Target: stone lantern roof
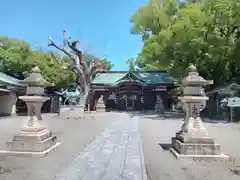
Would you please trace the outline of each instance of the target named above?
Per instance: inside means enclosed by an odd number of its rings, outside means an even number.
[[[31,74],[28,77],[21,81],[21,83],[22,83],[29,86],[39,86],[43,87],[43,86],[51,84],[52,83],[50,83],[43,78],[41,74],[41,70],[37,67],[34,67],[32,70]]]
[[[194,65],[190,65],[188,69],[189,69],[189,73],[187,77],[183,78],[182,83],[184,86],[191,85],[195,85],[204,86],[209,84],[213,84],[213,81],[210,81],[206,80],[202,77],[201,77],[197,71],[197,69]]]

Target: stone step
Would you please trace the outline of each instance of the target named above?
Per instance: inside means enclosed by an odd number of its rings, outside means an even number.
[[[55,135],[41,141],[39,140],[35,141],[35,142],[31,140],[30,141],[26,140],[28,138],[26,137],[24,141],[7,141],[7,150],[11,151],[28,152],[41,152],[56,144],[57,140],[56,136]]]
[[[175,138],[172,138],[172,145],[175,150],[179,153],[183,155],[221,155],[220,146],[220,145],[215,143],[213,144],[209,144],[191,143],[185,143],[181,142]]]
[[[30,134],[30,132],[27,136],[24,134],[15,135],[13,138],[13,141],[27,141],[25,140],[30,141],[42,141],[52,136],[52,132],[50,131],[47,132],[45,133],[46,132],[42,133],[34,133]]]
[[[106,107],[104,106],[97,106],[96,109],[97,112],[105,112],[106,111]]]

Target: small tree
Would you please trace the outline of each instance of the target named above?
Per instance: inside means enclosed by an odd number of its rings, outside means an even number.
[[[79,40],[71,41],[71,39],[67,34],[65,30],[63,30],[63,45],[61,46],[57,45],[50,36],[49,39],[48,46],[52,46],[56,48],[64,53],[69,57],[72,62],[69,66],[65,67],[63,67],[64,69],[73,71],[76,75],[76,84],[80,86],[84,95],[85,107],[87,107],[90,103],[92,96],[90,84],[92,80],[96,75],[98,72],[102,72],[107,70],[106,64],[101,62],[101,60],[95,59],[88,63],[84,60],[83,52],[80,49],[80,44]]]
[[[126,63],[128,66],[130,72],[135,71],[135,62],[134,58],[129,58],[126,62]]]

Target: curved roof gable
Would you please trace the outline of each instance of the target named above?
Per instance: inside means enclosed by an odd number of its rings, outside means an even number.
[[[99,85],[115,85],[119,83],[119,82],[132,80],[133,81],[135,80],[141,82],[145,84],[173,84],[177,83],[177,80],[173,78],[165,71],[136,71],[132,72],[122,71],[110,71],[108,72],[104,72],[100,73],[96,76],[92,82],[92,84]]]

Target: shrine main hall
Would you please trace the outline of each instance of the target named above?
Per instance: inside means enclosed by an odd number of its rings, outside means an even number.
[[[92,89],[95,95],[94,99],[98,99],[97,97],[103,96],[103,100],[107,110],[134,110],[138,111],[145,110],[151,110],[155,109],[157,103],[161,102],[164,109],[170,109],[173,98],[174,98],[171,92],[172,89],[178,87],[178,83],[176,79],[172,78],[166,71],[131,71],[133,72],[125,71],[110,71],[98,73],[91,83]]]

